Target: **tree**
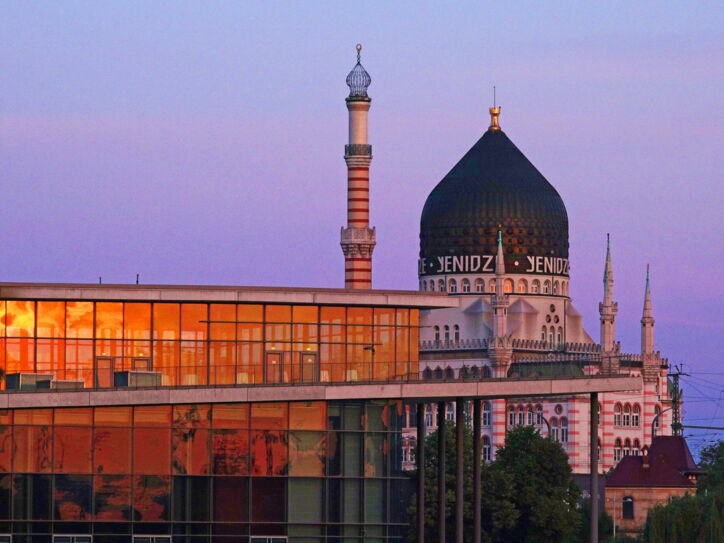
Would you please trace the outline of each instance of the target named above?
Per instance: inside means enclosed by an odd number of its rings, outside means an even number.
[[[698,487],[699,493],[707,493],[713,491],[724,491],[724,441],[720,440],[715,444],[708,446],[701,450],[699,466],[704,472],[699,481]]]
[[[493,543],[518,541],[557,542],[576,536],[580,523],[577,505],[579,490],[573,483],[567,456],[560,445],[542,436],[532,427],[518,427],[508,433],[505,447],[498,449],[496,461],[488,465],[483,465],[481,471],[482,541]],[[437,460],[438,431],[428,436],[425,442],[425,541],[437,541]],[[455,541],[455,424],[446,424],[446,506],[445,510],[447,541]],[[471,543],[473,534],[472,487],[472,452],[473,436],[469,427],[464,429],[464,531],[464,542]],[[409,539],[416,542],[416,498],[410,509],[412,526]]]

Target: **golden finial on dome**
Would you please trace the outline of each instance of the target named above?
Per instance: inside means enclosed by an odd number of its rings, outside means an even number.
[[[497,106],[496,99],[496,90],[495,86],[493,87],[494,93],[494,103],[493,107],[489,108],[489,112],[491,117],[491,122],[488,131],[500,131],[499,119],[501,108]]]

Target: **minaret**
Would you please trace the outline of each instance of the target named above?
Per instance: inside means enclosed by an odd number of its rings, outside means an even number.
[[[488,355],[494,370],[494,376],[500,378],[506,376],[508,367],[512,359],[512,342],[510,337],[507,333],[507,309],[510,301],[504,291],[505,279],[505,268],[502,244],[502,232],[498,231],[498,245],[495,268],[495,292],[492,296],[491,305],[494,311],[492,334],[488,346]]]
[[[371,148],[367,138],[368,112],[372,101],[366,93],[372,79],[360,63],[361,44],[357,44],[357,63],[347,77],[346,82],[350,89],[350,95],[345,99],[349,115],[349,142],[345,147],[345,159],[347,166],[347,227],[341,228],[341,245],[345,258],[345,289],[370,289],[372,285],[372,255],[376,242],[375,228],[369,228],[369,168],[372,157]]]
[[[607,250],[603,281],[604,283],[604,293],[603,302],[599,304],[599,309],[601,326],[600,333],[600,341],[603,352],[610,352],[614,350],[615,338],[615,317],[617,313],[617,302],[613,302],[613,291],[614,279],[611,261],[610,244],[610,237],[607,233]]]
[[[645,295],[641,323],[641,355],[650,355],[654,353],[654,322],[651,298],[650,286],[649,265],[647,264]]]

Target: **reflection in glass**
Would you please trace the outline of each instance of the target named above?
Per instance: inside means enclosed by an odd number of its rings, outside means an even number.
[[[258,430],[252,431],[251,452],[251,471],[252,475],[285,475],[287,472],[287,440],[286,431]]]
[[[102,475],[94,477],[94,501],[95,519],[105,521],[116,521],[131,520],[131,477],[128,475]]]
[[[249,471],[249,432],[246,428],[241,430],[235,429],[216,429],[212,431],[211,444],[211,460],[213,473],[221,475],[248,475]]]
[[[92,492],[91,475],[55,475],[54,501],[55,505],[54,516],[54,520],[73,521],[83,521],[92,519],[91,498]]]
[[[134,520],[155,522],[169,520],[170,506],[170,491],[171,483],[170,476],[142,475],[137,475],[133,477],[133,516]]]

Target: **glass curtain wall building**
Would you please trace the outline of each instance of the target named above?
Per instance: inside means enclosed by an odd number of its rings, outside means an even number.
[[[246,543],[400,541],[407,537],[406,500],[408,477],[403,474],[401,436],[404,408],[401,400],[367,398],[303,401],[294,400],[299,387],[331,388],[418,380],[419,310],[449,305],[446,298],[406,292],[353,293],[332,290],[145,287],[22,285],[0,285],[0,360],[4,378],[0,401],[0,538],[7,542],[50,543]],[[251,390],[263,390],[264,401],[248,399]],[[184,402],[173,401],[173,393],[186,394]]]

